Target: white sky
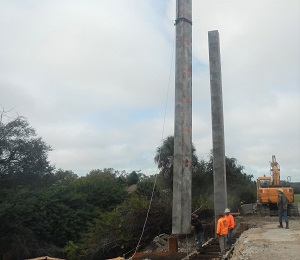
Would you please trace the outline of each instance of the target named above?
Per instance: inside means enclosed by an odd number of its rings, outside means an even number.
[[[161,139],[173,134],[174,122],[174,57],[172,63],[175,29],[173,22],[175,18],[175,0],[88,0],[0,0],[0,106],[26,117],[39,136],[55,150],[48,155],[55,167],[73,171],[79,175],[85,175],[93,169],[111,168],[128,171],[139,170],[147,174],[156,174],[156,166],[153,160],[156,148],[161,145]],[[254,175],[269,174],[269,162],[274,153],[281,167],[281,180],[291,176],[292,181],[300,181],[300,0],[193,0],[193,141],[199,158],[207,159],[212,147],[211,118],[207,33],[211,30],[218,30],[220,35],[222,68],[226,155],[237,159],[239,164],[245,166],[245,172]]]

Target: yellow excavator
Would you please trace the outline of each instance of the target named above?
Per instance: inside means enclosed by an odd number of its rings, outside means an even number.
[[[288,215],[293,216],[299,216],[298,209],[294,203],[294,189],[286,184],[282,184],[280,180],[280,165],[277,163],[275,155],[272,155],[272,162],[270,162],[270,176],[258,177],[257,182],[257,197],[256,210],[259,214],[263,216],[276,215],[278,214],[277,202],[278,194],[278,189],[282,189],[284,194],[288,200]]]

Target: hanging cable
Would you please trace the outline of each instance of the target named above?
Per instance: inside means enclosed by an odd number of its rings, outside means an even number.
[[[173,46],[171,58],[171,63],[170,67],[168,85],[166,99],[164,113],[164,117],[162,130],[161,139],[161,143],[159,152],[158,161],[159,163],[161,156],[161,149],[163,142],[164,133],[165,127],[166,116],[168,104],[169,92],[171,82],[171,78],[173,63],[174,58],[175,42],[175,32],[174,30],[173,42]],[[157,168],[156,172],[153,186],[150,200],[149,205],[147,212],[146,218],[143,227],[142,232],[137,245],[134,253],[133,256],[137,253],[137,251],[140,246],[141,241],[144,234],[144,233],[148,218],[151,207],[157,180],[158,172],[159,169]]]

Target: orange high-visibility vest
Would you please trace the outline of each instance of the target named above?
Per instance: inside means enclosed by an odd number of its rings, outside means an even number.
[[[234,218],[231,214],[225,215],[226,219],[227,217],[228,225],[228,229],[233,229],[235,225]]]
[[[222,236],[227,235],[228,233],[228,222],[226,217],[222,217],[218,220],[217,225],[217,235]]]

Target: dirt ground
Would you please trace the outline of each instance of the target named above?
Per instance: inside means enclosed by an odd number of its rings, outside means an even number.
[[[292,259],[300,259],[300,217],[289,217],[289,223],[290,229],[278,228],[278,217],[270,217],[251,216],[247,217],[241,217],[236,220],[241,223],[246,223],[249,225],[249,229],[240,234],[239,238],[235,242],[233,254],[230,259],[235,260],[252,260],[256,259],[265,260],[271,260],[283,259],[287,260]]]

